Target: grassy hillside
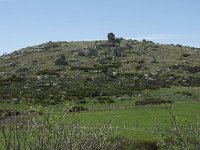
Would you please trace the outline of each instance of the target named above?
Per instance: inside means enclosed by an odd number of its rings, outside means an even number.
[[[117,42],[103,41],[91,41],[69,42],[50,42],[36,46],[24,48],[7,55],[0,56],[0,101],[11,101],[14,99],[17,101],[23,101],[41,103],[51,103],[53,104],[70,100],[81,99],[85,97],[134,95],[139,93],[137,92],[147,89],[152,89],[163,88],[173,86],[200,86],[200,80],[199,76],[200,72],[199,60],[200,50],[196,48],[186,47],[179,45],[163,45],[144,40],[142,41],[119,39]],[[61,65],[56,64],[55,59],[59,57],[59,55],[65,56],[65,63]]]

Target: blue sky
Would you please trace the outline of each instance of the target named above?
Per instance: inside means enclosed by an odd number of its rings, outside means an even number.
[[[200,0],[0,0],[0,54],[4,53],[8,53],[17,49],[42,43],[50,41],[68,41],[87,40],[106,39],[107,32],[113,32],[118,37],[130,38],[139,40],[146,39],[161,43],[170,43],[186,45],[197,47],[200,47]]]

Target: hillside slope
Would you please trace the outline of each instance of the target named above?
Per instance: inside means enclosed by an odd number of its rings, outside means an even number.
[[[55,104],[56,103],[69,100],[80,99],[84,97],[111,96],[133,95],[145,89],[153,89],[169,87],[173,85],[190,86],[200,86],[200,58],[200,49],[171,44],[171,45],[156,44],[150,41],[125,40],[121,38],[115,41],[89,41],[67,42],[50,42],[31,47],[24,48],[7,55],[0,56],[0,101],[23,101]]]

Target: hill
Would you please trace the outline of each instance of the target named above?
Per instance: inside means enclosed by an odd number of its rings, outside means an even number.
[[[46,104],[55,104],[66,101],[82,99],[86,97],[113,96],[118,96],[118,97],[127,95],[132,96],[137,94],[146,89],[150,89],[167,88],[173,86],[200,86],[200,58],[200,49],[178,45],[157,44],[151,41],[144,40],[140,41],[130,39],[116,38],[115,37],[108,40],[67,42],[50,42],[31,47],[24,48],[9,54],[0,56],[0,100],[3,102],[15,101],[17,103],[22,101]]]

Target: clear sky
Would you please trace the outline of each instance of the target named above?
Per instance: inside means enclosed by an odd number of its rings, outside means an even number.
[[[50,41],[68,41],[87,40],[106,39],[107,32],[113,32],[118,37],[130,38],[139,40],[146,39],[161,43],[170,43],[186,45],[197,47],[200,47],[200,0],[0,0],[0,54],[4,53],[8,53],[17,49]]]

